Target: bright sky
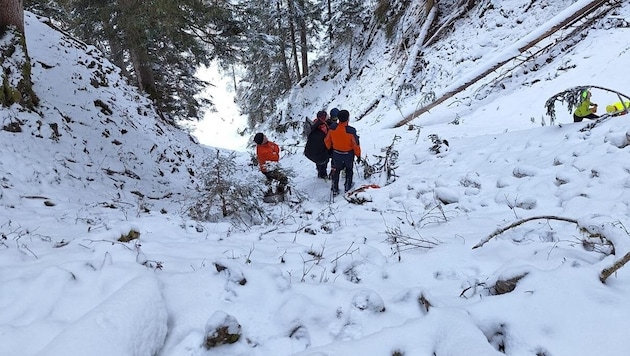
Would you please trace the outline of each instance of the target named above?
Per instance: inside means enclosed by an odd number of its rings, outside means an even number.
[[[220,73],[217,65],[214,64],[210,67],[206,68],[198,73],[199,77],[211,83],[213,86],[208,87],[206,93],[211,99],[216,107],[216,112],[207,112],[204,119],[194,125],[195,129],[192,133],[202,144],[209,146],[229,149],[233,150],[244,151],[250,135],[240,136],[236,131],[242,131],[247,125],[245,117],[239,114],[239,110],[234,101],[234,94],[233,83],[230,78]]]
[[[192,145],[185,133],[171,131],[152,116],[140,115],[147,104],[104,62],[109,87],[91,86],[96,52],[60,35],[27,14],[27,38],[42,115],[11,109],[0,110],[2,124],[20,118],[23,133],[0,132],[0,325],[0,356],[128,355],[132,356],[433,355],[517,355],[626,356],[630,347],[630,267],[624,266],[602,283],[599,273],[629,252],[630,180],[628,115],[610,119],[586,131],[587,122],[573,124],[570,113],[559,102],[557,126],[541,126],[545,99],[565,89],[586,83],[628,92],[627,84],[617,79],[630,77],[630,28],[600,26],[579,43],[537,70],[520,68],[493,90],[479,84],[412,122],[413,128],[388,129],[401,116],[396,106],[375,109],[360,120],[355,116],[387,93],[392,64],[382,64],[385,51],[376,40],[369,60],[377,68],[363,73],[361,82],[344,80],[344,73],[325,83],[310,83],[292,97],[295,117],[312,116],[320,108],[348,108],[365,156],[373,166],[391,143],[399,158],[392,166],[398,179],[389,182],[382,172],[366,178],[355,166],[355,183],[380,185],[355,195],[368,201],[360,205],[330,194],[330,182],[316,178],[315,166],[303,157],[299,130],[270,136],[283,147],[281,166],[293,170],[288,203],[262,205],[267,220],[255,223],[221,219],[219,205],[208,208],[215,221],[195,222],[185,212],[199,196],[195,191],[201,173],[200,164],[217,155],[214,149]],[[523,1],[505,0],[500,10],[486,12],[483,30],[473,15],[468,26],[455,26],[451,39],[440,44],[452,55],[426,54],[436,79],[431,88],[442,90],[461,78],[459,71],[482,70],[506,45],[496,44],[499,37],[512,44],[574,2],[533,3],[521,27],[511,28],[508,8],[518,12]],[[233,184],[260,185],[262,176],[244,151],[229,172]],[[205,349],[204,340],[222,326],[242,335],[236,343]],[[496,281],[520,278],[513,291],[496,295]],[[592,99],[603,107],[616,97],[595,89]],[[449,141],[437,155],[429,134]],[[114,111],[106,115],[93,103],[99,98]],[[132,230],[141,233],[138,240],[118,242]],[[615,15],[630,20],[630,3]],[[402,99],[401,106],[420,100],[419,94]],[[535,219],[546,215],[569,220]],[[459,66],[446,68],[449,58]]]

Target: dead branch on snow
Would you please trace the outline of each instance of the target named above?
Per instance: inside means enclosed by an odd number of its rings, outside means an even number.
[[[556,220],[568,222],[573,223],[577,225],[578,221],[574,219],[555,216],[535,216],[519,220],[511,224],[506,227],[495,230],[494,232],[471,248],[475,249],[482,246],[495,236],[499,235],[508,230],[533,220],[545,219],[548,220]]]
[[[611,266],[602,270],[600,274],[600,281],[605,284],[606,279],[627,263],[630,261],[630,252],[627,252],[621,259],[617,261]]]

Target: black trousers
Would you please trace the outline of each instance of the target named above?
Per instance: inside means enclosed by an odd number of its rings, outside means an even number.
[[[334,169],[333,172],[333,191],[339,192],[339,179],[341,170],[345,169],[345,180],[344,185],[345,191],[351,190],[353,183],[353,168],[354,156],[353,152],[346,153],[342,154],[335,151],[334,150],[333,155],[332,165]]]
[[[319,163],[316,164],[318,175],[319,178],[326,178],[328,174],[327,172],[328,160],[328,158],[326,161]]]
[[[580,117],[574,114],[573,116],[574,120],[574,122],[581,122],[584,118],[589,119],[595,119],[599,118],[599,116],[593,113],[592,113],[588,115],[583,117]]]

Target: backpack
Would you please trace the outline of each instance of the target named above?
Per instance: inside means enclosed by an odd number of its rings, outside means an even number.
[[[308,138],[308,137],[315,127],[309,118],[308,117],[304,119],[303,126],[303,130],[302,134],[304,138]]]
[[[307,117],[303,123],[303,131],[302,133],[304,138],[308,138],[312,132],[316,129],[317,129],[322,125],[328,125],[324,122],[322,122],[318,120],[314,122],[313,122]],[[323,133],[324,131],[324,135],[327,130],[322,130]]]

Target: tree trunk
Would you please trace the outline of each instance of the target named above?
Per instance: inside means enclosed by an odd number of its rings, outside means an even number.
[[[234,94],[238,93],[238,86],[237,79],[236,77],[234,64],[233,63],[230,65],[233,84]]]
[[[0,0],[0,9],[2,9],[0,12],[0,34],[4,33],[4,32],[8,26],[15,26],[20,33],[24,34],[24,23],[23,0]]]
[[[333,45],[333,30],[332,15],[332,11],[331,0],[327,0],[328,21],[328,27],[329,41],[332,48]]]
[[[127,64],[124,58],[124,50],[122,45],[119,39],[113,35],[108,37],[108,41],[110,48],[112,62],[121,69],[121,74],[129,79],[130,74],[127,68]]]
[[[351,67],[352,59],[352,54],[354,42],[355,41],[351,40],[350,43],[348,54],[347,63],[348,69],[348,73],[347,78],[350,78],[352,75],[352,65]]]
[[[290,71],[286,54],[286,48],[285,33],[282,28],[282,20],[280,16],[281,12],[281,6],[279,0],[277,3],[278,16],[277,20],[279,43],[279,51],[283,74],[286,89],[290,88],[291,84],[291,78]]]
[[[141,9],[142,3],[138,0],[120,0],[120,8],[123,19],[120,24],[125,34],[125,43],[122,45],[129,50],[139,89],[149,94],[152,100],[158,102],[160,98],[158,93],[152,68],[148,48],[148,41],[145,32],[142,16],[136,16]]]
[[[0,49],[0,68],[3,68],[5,62],[12,62],[13,69],[2,71],[0,79],[0,106],[4,106],[8,107],[18,102],[23,107],[32,110],[38,105],[39,100],[33,91],[31,76],[31,64],[27,49],[26,41],[24,33],[24,16],[22,0],[0,0],[0,38],[5,39],[1,42]],[[16,87],[12,87],[12,83],[17,83]]]
[[[562,29],[566,29],[575,24],[576,21],[586,18],[592,13],[606,5],[607,0],[592,0],[582,5],[577,11],[560,22],[552,25],[546,25],[540,28],[536,31],[537,37],[528,40],[528,42],[518,49],[518,52],[513,51],[502,53],[498,56],[498,62],[488,68],[483,72],[470,79],[468,79],[462,84],[455,87],[447,87],[447,91],[434,101],[426,106],[416,110],[395,124],[394,127],[400,127],[415,119],[417,117],[427,112],[453,96],[463,91],[481,79],[494,72],[501,67],[515,58],[523,56],[524,52],[537,45],[552,34]],[[556,39],[535,53],[540,53],[546,48],[561,42]],[[610,6],[609,10],[614,7]],[[534,58],[532,55],[528,57]],[[506,56],[503,54],[510,54]]]
[[[297,82],[301,81],[302,75],[300,69],[297,51],[296,31],[295,20],[295,15],[294,0],[288,0],[289,16],[290,33],[291,43],[291,48],[295,69],[296,74]]]
[[[127,67],[128,63],[125,59],[125,50],[121,41],[120,37],[116,28],[112,26],[112,23],[107,21],[102,21],[106,27],[103,32],[106,38],[109,45],[109,50],[112,62],[121,69],[121,74],[127,78],[131,77]]]
[[[301,57],[302,67],[302,77],[304,78],[308,77],[309,72],[308,65],[308,51],[307,32],[305,6],[304,0],[298,0],[298,3],[301,8],[301,13],[299,17],[300,42]]]
[[[147,93],[154,101],[158,101],[160,99],[158,94],[152,69],[147,48],[141,45],[139,45],[133,48],[130,48],[130,56],[133,63],[139,89]]]

